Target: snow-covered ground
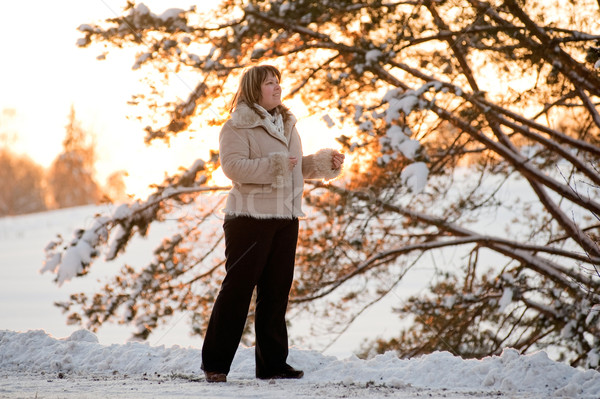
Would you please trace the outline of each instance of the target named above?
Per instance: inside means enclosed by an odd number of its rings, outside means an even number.
[[[63,339],[53,338],[41,330],[22,333],[3,330],[0,335],[0,397],[47,398],[152,398],[190,397],[213,398],[309,398],[342,397],[376,398],[391,397],[415,398],[420,397],[470,398],[477,397],[532,398],[547,398],[556,397],[597,399],[600,395],[600,373],[591,370],[583,371],[552,361],[542,352],[526,356],[519,355],[515,350],[506,349],[501,356],[487,358],[480,360],[465,360],[443,352],[403,361],[390,352],[367,361],[353,357],[341,359],[314,351],[292,348],[289,359],[290,363],[305,370],[305,378],[295,381],[262,381],[254,378],[254,352],[252,348],[239,347],[227,384],[209,384],[205,382],[199,369],[201,358],[200,350],[195,348],[155,346],[139,343],[100,345],[95,335],[85,330],[80,330]]]
[[[318,337],[304,345],[291,348],[289,363],[305,371],[305,377],[297,381],[262,381],[254,378],[254,348],[239,347],[227,384],[206,384],[200,370],[200,338],[187,336],[188,325],[180,318],[175,319],[155,334],[148,343],[127,342],[128,328],[105,326],[97,335],[65,324],[65,318],[53,304],[74,292],[91,289],[102,276],[109,275],[125,261],[141,265],[151,256],[152,249],[167,227],[155,227],[148,240],[138,240],[135,250],[115,266],[101,262],[95,263],[91,277],[76,279],[59,288],[51,282],[53,275],[37,273],[42,263],[44,246],[58,233],[68,236],[73,230],[85,224],[97,209],[93,207],[83,207],[10,218],[0,218],[0,398],[186,398],[382,398],[391,397],[414,398],[428,397],[461,399],[494,397],[505,398],[600,398],[600,373],[592,370],[580,370],[552,360],[542,352],[523,356],[508,348],[501,356],[475,360],[464,360],[445,352],[403,361],[390,353],[368,360],[361,360],[350,354],[360,342],[356,338],[370,331],[379,334],[385,317],[375,309],[373,316],[355,327],[356,337],[342,337],[327,351],[312,350],[322,339]]]

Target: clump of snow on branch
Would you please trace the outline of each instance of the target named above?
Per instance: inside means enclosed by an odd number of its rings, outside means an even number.
[[[106,225],[108,217],[97,217],[94,221],[92,227],[86,230],[77,230],[73,239],[70,244],[63,253],[52,251],[62,243],[60,242],[51,242],[46,248],[46,258],[40,271],[42,274],[46,271],[57,274],[56,280],[59,286],[68,281],[74,277],[85,274],[85,270],[92,260],[97,254],[96,247],[107,240],[109,232]]]
[[[282,3],[280,7],[279,8],[279,15],[280,17],[284,17],[288,11],[293,10],[293,5],[291,2],[287,2]]]
[[[169,8],[159,15],[152,13],[144,3],[140,3],[130,9],[128,14],[118,20],[119,24],[117,28],[117,32],[119,36],[125,37],[132,34],[139,38],[141,37],[141,31],[147,28],[167,30],[172,32],[177,31],[189,32],[192,28],[187,23],[186,11],[179,8]],[[79,31],[86,35],[76,41],[76,45],[80,47],[85,47],[92,43],[92,36],[95,34],[102,34],[102,29],[97,26],[93,26],[88,24],[83,24],[78,27]],[[166,40],[165,46],[174,46],[175,42]],[[139,57],[134,65],[137,66],[142,63]],[[142,57],[149,58],[146,52]]]
[[[379,50],[376,49],[368,51],[365,55],[365,60],[367,65],[375,64],[382,55],[382,52]]]
[[[575,331],[577,327],[577,322],[574,320],[570,320],[563,328],[561,331],[561,336],[566,339],[569,339],[573,337],[575,333]]]
[[[455,295],[448,295],[444,297],[443,305],[448,309],[449,309],[453,308],[455,304],[457,299]]]
[[[110,259],[114,258],[117,254],[120,241],[124,239],[127,235],[127,231],[123,227],[121,224],[117,224],[111,231],[111,237],[109,241],[108,246],[106,253],[106,259]]]
[[[327,114],[322,117],[322,118],[325,122],[327,124],[328,128],[333,128],[331,127],[335,126],[335,123],[331,117]]]
[[[443,84],[438,81],[433,81],[425,84],[415,90],[408,90],[403,92],[401,89],[397,88],[389,90],[384,96],[382,101],[387,103],[388,107],[385,113],[385,119],[387,123],[391,123],[396,120],[401,116],[400,112],[407,116],[415,110],[421,110],[426,109],[434,102],[423,99],[423,94],[433,88],[436,92],[442,90]]]
[[[358,105],[358,104],[354,106],[355,108],[355,112],[353,118],[355,123],[360,123],[360,118],[363,116],[364,108],[362,105]]]
[[[400,118],[401,114],[399,113],[401,112],[405,115],[409,115],[417,106],[420,107],[424,106],[425,102],[414,95],[407,95],[400,98],[390,98],[388,101],[389,106],[386,112],[385,119],[387,123],[391,123],[396,120]]]
[[[142,64],[146,62],[149,58],[150,59],[152,54],[148,52],[144,53],[143,53],[137,57],[135,62],[133,66],[132,67],[133,70],[136,70],[140,68]]]
[[[401,127],[397,125],[392,125],[387,131],[385,136],[380,139],[380,143],[383,148],[389,148],[393,151],[402,153],[407,158],[413,160],[421,146],[418,140],[411,139],[410,137],[412,133],[408,126]]]
[[[371,132],[373,130],[374,126],[372,121],[368,120],[363,122],[358,126],[359,130],[367,132]]]
[[[427,166],[424,162],[415,162],[405,167],[401,173],[401,180],[412,192],[417,193],[421,192],[425,188],[427,181],[429,170]]]
[[[386,108],[381,114],[374,114],[374,118],[383,118],[388,126],[384,136],[379,141],[384,153],[378,160],[380,164],[384,165],[395,159],[400,155],[411,161],[417,160],[422,148],[420,142],[412,137],[413,133],[408,125],[397,123],[402,116],[406,117],[416,110],[424,110],[430,108],[435,101],[435,97],[431,100],[425,99],[424,94],[432,89],[436,92],[447,90],[440,81],[431,81],[414,90],[404,90],[400,88],[391,89],[383,96],[382,101]],[[401,174],[401,179],[412,192],[421,192],[425,187],[429,173],[427,165],[423,162],[414,162],[406,167]],[[374,126],[370,120],[366,120],[359,124],[359,129],[363,131],[371,130]],[[354,120],[358,124],[363,116],[362,107],[357,107],[355,113]],[[370,54],[369,60],[375,59],[381,55]]]
[[[505,311],[504,310],[512,301],[513,297],[513,293],[512,289],[507,287],[503,290],[503,294],[498,303],[499,309],[500,312]]]
[[[127,16],[128,19],[133,21],[134,25],[139,26],[144,24],[145,20],[149,19],[154,20],[158,20],[164,22],[171,20],[185,19],[181,16],[186,12],[182,9],[178,8],[171,8],[164,11],[161,15],[157,15],[151,12],[147,6],[143,3],[139,3],[133,8],[132,8]]]
[[[596,305],[592,306],[586,318],[586,324],[588,325],[592,325],[596,324],[599,328],[600,326],[600,304],[594,304]]]

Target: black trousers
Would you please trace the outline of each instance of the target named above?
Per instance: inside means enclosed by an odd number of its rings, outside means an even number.
[[[257,287],[255,321],[256,346],[255,351],[257,376],[269,375],[281,370],[286,364],[288,353],[288,338],[285,317],[292,280],[298,232],[298,219],[259,219],[248,217],[226,218],[223,226],[225,235],[226,274],[213,308],[202,349],[202,370],[213,372],[228,373],[243,332],[254,288]]]

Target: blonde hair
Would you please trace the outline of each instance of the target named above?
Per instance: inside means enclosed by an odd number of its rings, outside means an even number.
[[[275,76],[280,82],[281,78],[281,73],[276,67],[269,65],[260,65],[248,68],[243,72],[238,89],[231,102],[229,108],[230,114],[234,111],[240,103],[244,103],[260,116],[262,117],[262,115],[255,106],[259,102],[261,94],[261,85],[269,76]],[[285,106],[280,105],[276,107],[278,112],[283,115],[284,121],[287,120],[288,110]]]

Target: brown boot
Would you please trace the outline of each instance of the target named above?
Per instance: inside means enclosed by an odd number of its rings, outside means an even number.
[[[226,374],[217,372],[210,372],[206,371],[204,372],[206,380],[206,381],[210,383],[216,383],[225,382],[227,381]]]

